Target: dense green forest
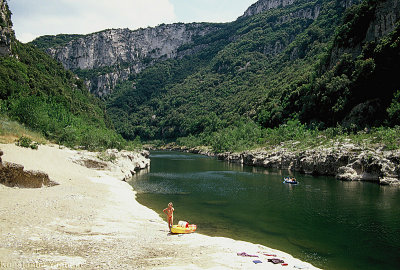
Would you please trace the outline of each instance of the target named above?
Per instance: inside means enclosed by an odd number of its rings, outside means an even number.
[[[118,85],[104,103],[89,93],[82,80],[127,67],[129,62],[90,70],[67,71],[39,49],[61,46],[81,35],[61,35],[40,37],[30,44],[15,43],[12,47],[14,57],[0,57],[1,113],[42,133],[48,138],[64,144],[92,149],[103,147],[122,148],[132,144],[126,141],[143,140],[163,143],[173,141],[189,146],[208,145],[216,152],[248,149],[301,139],[312,146],[323,137],[327,140],[345,136],[355,139],[354,135],[376,144],[376,137],[393,150],[399,142],[400,104],[400,79],[397,75],[400,70],[400,25],[397,20],[394,30],[378,39],[365,39],[368,29],[382,0],[362,1],[346,9],[340,0],[298,0],[295,4],[270,10],[254,16],[240,18],[233,22],[218,25],[219,30],[206,35],[194,37],[193,42],[179,48],[179,52],[192,51],[197,52],[183,57],[159,61]]]
[[[120,84],[107,103],[107,110],[118,132],[129,140],[138,136],[147,140],[177,140],[182,143],[196,145],[207,144],[219,151],[250,147],[264,143],[269,129],[295,122],[301,130],[303,125],[310,130],[322,130],[339,127],[340,132],[353,132],[380,126],[394,126],[400,123],[399,113],[400,79],[395,75],[399,73],[399,25],[398,21],[394,31],[379,40],[363,42],[365,36],[380,0],[364,1],[346,10],[340,1],[319,0],[315,1],[297,1],[295,5],[275,9],[250,17],[240,18],[236,21],[222,25],[220,30],[204,37],[199,37],[191,44],[183,46],[182,50],[202,45],[206,48],[194,55],[160,62],[142,72],[130,80]],[[295,16],[305,10],[314,10],[315,6],[320,6],[319,17],[315,19],[305,16]],[[238,147],[239,141],[247,141],[246,146]]]
[[[62,65],[40,50],[31,45],[23,44],[13,39],[12,46],[12,56],[0,56],[0,101],[1,133],[6,132],[6,126],[11,124],[9,119],[15,120],[29,128],[40,133],[50,140],[73,147],[79,147],[91,150],[105,148],[122,148],[132,146],[119,134],[115,132],[112,125],[105,112],[105,105],[89,93],[83,81],[79,79],[71,72],[64,69]]]

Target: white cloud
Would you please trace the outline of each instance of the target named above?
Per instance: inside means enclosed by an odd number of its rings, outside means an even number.
[[[12,18],[17,38],[24,43],[30,41],[34,38],[43,35],[67,33],[85,34],[111,28],[125,28],[136,29],[140,27],[155,26],[161,23],[171,23],[176,21],[173,5],[167,0],[34,0],[9,0],[9,5],[13,14]]]

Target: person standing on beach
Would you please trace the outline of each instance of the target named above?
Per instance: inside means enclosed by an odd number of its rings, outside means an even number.
[[[167,214],[169,230],[171,233],[171,229],[173,224],[173,212],[174,210],[172,202],[171,202],[167,205],[169,206],[162,211]]]

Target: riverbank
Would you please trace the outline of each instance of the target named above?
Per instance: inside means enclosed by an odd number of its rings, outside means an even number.
[[[82,153],[65,148],[61,149],[57,146],[40,146],[38,150],[27,149],[8,144],[0,146],[4,152],[3,161],[21,164],[28,170],[40,170],[48,174],[49,178],[59,185],[33,189],[9,187],[0,184],[0,267],[14,269],[50,268],[61,269],[69,268],[86,269],[172,269],[180,268],[191,269],[255,269],[260,267],[268,269],[280,269],[282,265],[266,262],[271,257],[262,254],[274,254],[278,258],[284,260],[291,269],[296,266],[300,268],[316,269],[311,265],[294,258],[290,255],[267,247],[220,237],[210,237],[196,233],[188,235],[172,235],[168,233],[166,222],[155,212],[137,203],[134,192],[129,184],[120,180],[126,177],[125,173],[114,168],[107,168],[95,162],[82,162]],[[238,256],[242,252],[259,256],[258,258]],[[252,263],[256,259],[263,261],[262,266]]]
[[[383,185],[400,185],[400,150],[386,150],[382,147],[371,148],[357,145],[348,140],[344,142],[338,142],[333,145],[328,147],[320,146],[312,148],[296,150],[295,143],[290,148],[283,146],[246,151],[235,153],[236,152],[214,153],[205,147],[193,148],[183,147],[175,145],[170,145],[163,147],[163,150],[169,150],[187,152],[217,157],[218,159],[250,166],[254,166],[292,171],[307,174],[333,176],[340,180],[347,181],[365,181],[374,182]]]

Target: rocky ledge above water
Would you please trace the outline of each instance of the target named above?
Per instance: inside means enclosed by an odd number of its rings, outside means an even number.
[[[69,158],[75,163],[92,169],[104,171],[106,174],[125,181],[129,180],[134,174],[141,170],[148,168],[150,165],[149,152],[145,150],[139,151],[119,151],[115,149],[109,149],[103,152],[76,151],[72,150],[75,153]],[[0,184],[2,184],[10,187],[31,188],[38,188],[55,186],[59,184],[50,179],[47,173],[35,170],[24,170],[24,166],[15,163],[7,162],[3,162],[1,157],[4,151],[0,150]]]
[[[281,169],[315,175],[328,175],[335,176],[337,179],[347,181],[369,181],[378,183],[384,185],[400,185],[400,151],[384,151],[380,149],[374,150],[365,150],[358,148],[352,144],[348,144],[327,148],[318,148],[309,150],[297,151],[291,151],[287,149],[279,147],[269,151],[247,151],[240,153],[222,153],[217,155],[217,159],[253,166]]]
[[[83,166],[94,169],[99,170],[104,170],[108,174],[125,181],[129,180],[134,174],[141,170],[148,168],[150,165],[149,152],[145,150],[137,151],[124,151],[126,150],[119,151],[116,149],[109,149],[104,152],[97,152],[81,151],[77,152],[77,154],[73,156],[72,161]]]
[[[50,179],[47,173],[41,171],[33,170],[24,170],[24,166],[17,164],[9,162],[3,162],[1,157],[4,151],[0,150],[0,184],[10,187],[31,188],[38,188],[54,186],[59,184]]]
[[[366,149],[350,143],[339,144],[338,142],[335,146],[329,147],[320,147],[312,149],[302,150],[290,150],[282,146],[269,149],[246,151],[238,153],[229,152],[216,154],[209,150],[202,148],[190,148],[170,145],[164,148],[164,150],[182,151],[211,156],[215,156],[219,159],[234,163],[244,164],[245,165],[294,171],[306,174],[335,176],[337,179],[345,181],[368,181],[375,182],[382,185],[400,185],[400,150],[390,151],[382,149],[383,147],[375,149]]]

